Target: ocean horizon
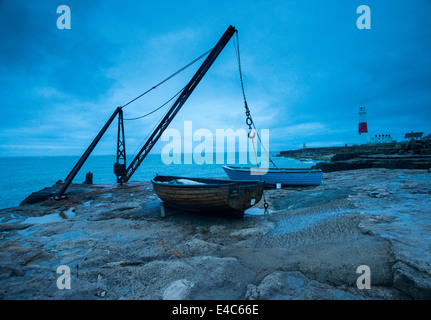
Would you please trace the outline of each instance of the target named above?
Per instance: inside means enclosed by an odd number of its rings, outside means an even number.
[[[24,199],[32,193],[53,185],[60,180],[64,180],[81,156],[56,156],[42,156],[0,157],[0,164],[3,169],[3,173],[0,178],[0,209],[18,206]],[[222,164],[256,166],[253,162],[243,163],[239,161],[241,153],[236,152],[235,157],[235,163],[228,162],[228,154],[224,153],[224,163],[216,164],[217,154],[213,152],[213,163],[194,164],[164,164],[160,154],[149,154],[132,177],[130,181],[150,181],[156,174],[163,175],[173,175],[189,177],[228,177],[223,170]],[[116,183],[116,177],[113,171],[113,167],[116,160],[116,155],[91,155],[71,183],[83,183],[87,172],[93,172],[93,184]],[[309,167],[315,164],[315,161],[308,161],[304,162],[296,159],[277,157],[271,157],[278,167]],[[134,157],[128,155],[127,161],[128,165]],[[184,154],[181,154],[181,159],[184,159]]]

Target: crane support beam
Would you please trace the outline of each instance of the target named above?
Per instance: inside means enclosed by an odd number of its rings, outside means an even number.
[[[64,198],[64,194],[67,189],[83,165],[102,137],[117,115],[122,111],[121,107],[117,107],[116,109],[104,126],[81,157],[74,167],[71,171],[66,178],[62,187],[58,193],[55,198],[58,199]]]
[[[123,176],[119,177],[119,182],[128,182],[129,180],[158,140],[184,104],[218,56],[235,33],[236,29],[230,25],[216,45],[209,54],[203,63],[190,81],[183,90],[168,112],[158,125],[132,162],[131,162]]]

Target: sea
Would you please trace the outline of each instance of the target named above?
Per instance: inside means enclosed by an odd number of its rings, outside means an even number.
[[[81,156],[44,156],[42,157],[0,157],[0,165],[2,172],[0,179],[0,209],[16,207],[29,195],[46,187],[50,187],[60,180],[64,180]],[[216,164],[217,155],[213,154],[213,163],[196,164],[192,160],[192,164],[177,164],[173,163],[169,164],[164,163],[160,154],[149,154],[129,181],[150,181],[156,174],[163,175],[172,175],[188,177],[228,177],[220,164]],[[91,155],[74,179],[72,183],[84,183],[86,172],[93,172],[93,184],[99,184],[116,183],[116,178],[112,169],[116,160],[116,155]],[[309,167],[315,164],[315,161],[305,159],[299,160],[295,159],[271,156],[271,160],[280,168],[298,168]],[[243,164],[238,162],[242,159],[238,153],[235,156],[235,163],[228,163],[228,155],[224,155],[224,164],[257,166],[253,163]],[[134,159],[129,157],[128,161]]]

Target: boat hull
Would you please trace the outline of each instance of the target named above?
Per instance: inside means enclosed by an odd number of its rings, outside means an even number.
[[[260,169],[261,173],[266,173],[260,175],[252,174],[252,172],[259,173],[256,168],[226,166],[222,166],[229,178],[233,180],[260,180],[264,182],[266,187],[273,187],[280,183],[283,186],[314,186],[322,184],[322,171],[319,169],[308,168],[290,169],[285,168],[277,169],[272,168],[268,169]]]
[[[263,192],[263,187],[264,183],[259,181],[237,181],[214,179],[189,178],[168,176],[156,176],[152,181],[153,190],[160,199],[168,205],[188,211],[215,213],[232,215],[238,217],[242,217],[245,210],[258,203],[261,199]],[[185,179],[197,182],[198,184],[185,185],[171,184],[173,180]]]

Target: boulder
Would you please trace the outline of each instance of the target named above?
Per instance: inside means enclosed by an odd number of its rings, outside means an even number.
[[[403,292],[407,294],[415,299],[427,300],[431,299],[431,277],[430,275],[411,266],[405,263],[401,262],[397,262],[393,267],[394,279],[394,287]]]
[[[55,194],[55,189],[48,187],[36,192],[33,192],[20,203],[20,206],[33,204],[40,203],[46,200],[51,197]]]
[[[286,272],[280,271],[276,271],[265,277],[261,283],[257,286],[250,284],[246,294],[246,299],[253,300],[349,300],[358,299],[357,297],[344,291],[331,286],[308,278],[298,271]]]

